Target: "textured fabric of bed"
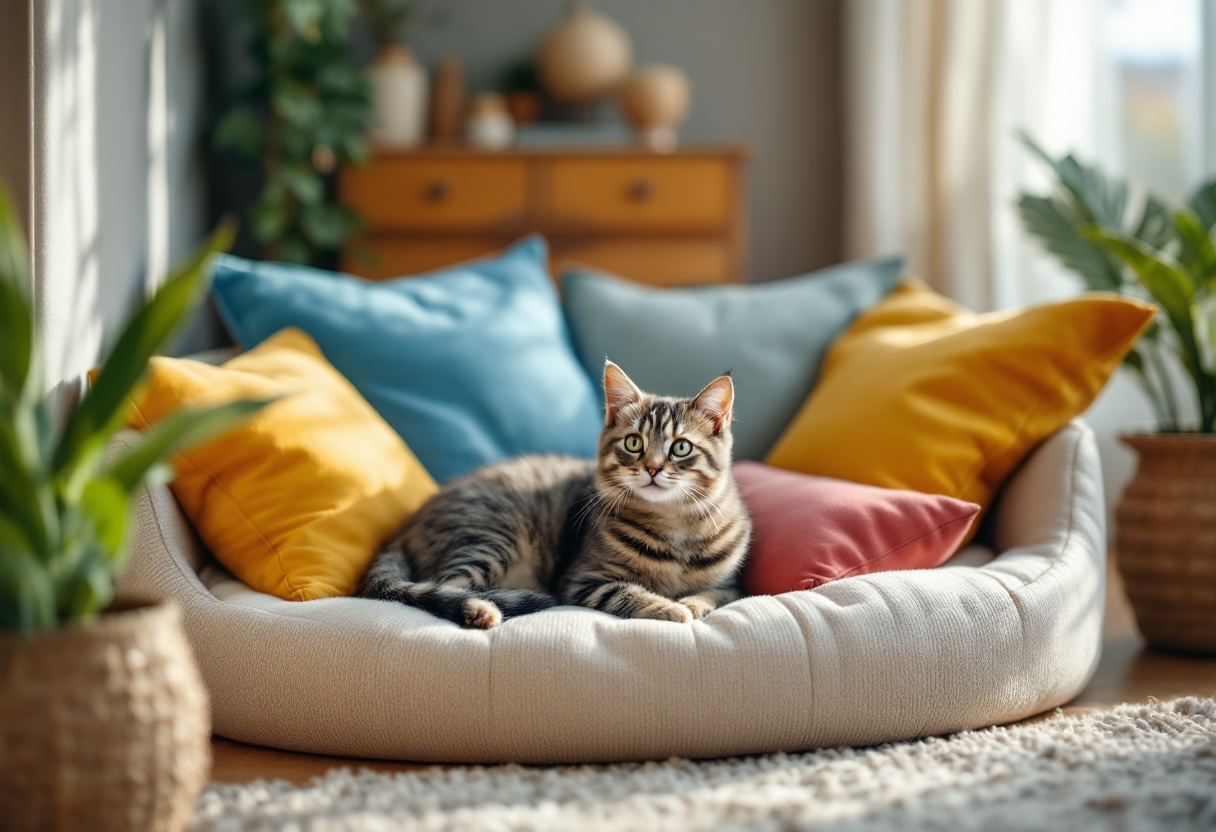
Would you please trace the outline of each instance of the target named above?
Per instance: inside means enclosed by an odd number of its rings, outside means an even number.
[[[421,761],[550,763],[721,756],[900,740],[1013,720],[1062,704],[1083,688],[1100,653],[1105,551],[1102,481],[1093,435],[1076,421],[1044,442],[1009,482],[992,518],[997,557],[982,567],[960,566],[856,576],[809,591],[743,599],[689,625],[619,619],[586,609],[562,608],[516,619],[490,631],[466,631],[414,609],[385,602],[347,598],[289,603],[255,591],[215,570],[201,550],[166,487],[151,488],[138,497],[136,539],[129,569],[119,584],[120,596],[176,597],[182,608],[185,628],[211,693],[215,732],[242,741],[307,752]]]

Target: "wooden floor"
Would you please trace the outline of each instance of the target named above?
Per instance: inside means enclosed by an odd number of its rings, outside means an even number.
[[[1156,653],[1145,649],[1137,631],[1113,563],[1109,574],[1104,653],[1095,676],[1081,694],[1063,709],[1067,713],[1076,713],[1120,703],[1146,701],[1151,697],[1163,700],[1185,695],[1216,697],[1216,661]],[[280,779],[302,784],[332,768],[345,766],[383,771],[404,771],[425,768],[417,764],[379,762],[291,753],[247,745],[215,736],[212,743],[213,757],[212,780],[217,783],[240,783],[258,779]],[[1050,713],[1032,719],[1050,718]]]

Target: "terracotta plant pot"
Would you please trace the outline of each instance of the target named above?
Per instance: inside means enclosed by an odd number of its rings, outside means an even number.
[[[8,633],[0,635],[0,823],[7,832],[31,830],[87,830],[98,832],[178,832],[187,826],[196,800],[210,775],[209,702],[188,642],[181,631],[178,608],[171,602],[104,614],[94,625],[69,627],[30,638]]]
[[[1139,453],[1139,465],[1116,510],[1116,558],[1140,631],[1151,646],[1167,650],[1216,655],[1216,436],[1196,434],[1146,434],[1122,437],[1123,441]]]

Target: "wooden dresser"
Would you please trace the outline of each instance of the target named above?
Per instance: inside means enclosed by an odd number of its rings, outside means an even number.
[[[746,151],[737,147],[689,147],[664,156],[629,148],[564,150],[544,149],[492,152],[461,149],[432,149],[379,155],[365,167],[344,169],[340,183],[342,202],[359,212],[369,227],[342,263],[347,272],[375,279],[419,273],[496,251],[527,232],[544,233],[552,248],[551,269],[555,276],[568,264],[583,263],[653,285],[676,285],[746,280],[747,243],[745,175]],[[353,255],[358,245],[372,252],[376,262],[369,263]]]

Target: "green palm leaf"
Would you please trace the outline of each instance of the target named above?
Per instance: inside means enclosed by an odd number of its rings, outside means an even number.
[[[1065,214],[1058,200],[1052,197],[1022,195],[1018,207],[1023,224],[1029,232],[1040,239],[1046,249],[1060,259],[1064,266],[1081,276],[1087,288],[1094,291],[1119,292],[1122,285],[1121,273],[1103,248],[1079,232],[1077,223]]]
[[[1164,252],[1152,249],[1144,243],[1128,235],[1091,226],[1082,229],[1082,233],[1089,239],[1102,244],[1129,266],[1154,300],[1173,320],[1184,319],[1189,321],[1191,304],[1195,296],[1195,287],[1182,265]]]
[[[1216,249],[1207,231],[1203,228],[1201,219],[1190,210],[1180,210],[1175,217],[1175,225],[1180,245],[1179,258],[1197,290],[1213,286],[1216,281]]]

